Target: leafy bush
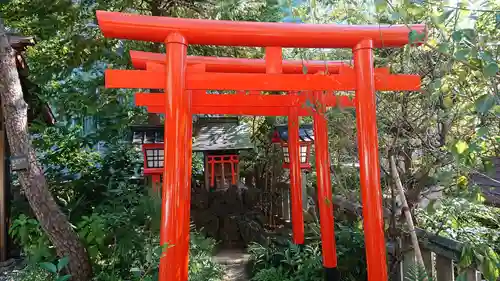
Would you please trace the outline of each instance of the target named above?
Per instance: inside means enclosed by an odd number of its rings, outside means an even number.
[[[130,177],[134,172],[133,165],[134,153],[126,147],[118,147],[100,157],[99,166],[90,168],[90,172],[68,182],[63,176],[56,176],[50,180],[57,186],[64,186],[65,191],[58,193],[59,202],[64,197],[63,211],[68,214],[71,222],[86,246],[91,258],[94,274],[94,280],[103,281],[114,281],[157,280],[158,265],[162,250],[159,240],[161,200],[159,196]],[[37,220],[29,217],[29,210],[17,209],[18,214],[10,230],[11,235],[21,247],[24,253],[29,259],[29,265],[17,280],[39,280],[33,277],[38,275],[46,277],[53,273],[40,273],[40,264],[58,264],[55,253]],[[215,281],[220,279],[223,270],[211,260],[215,245],[215,240],[206,238],[194,230],[191,232],[190,280],[202,280]]]
[[[39,223],[36,219],[30,218],[23,214],[22,214],[13,220],[12,224],[9,230],[9,234],[17,244],[21,246],[23,251],[29,258],[31,262],[38,262],[54,256],[55,254],[54,250],[49,247],[50,243],[47,236],[44,233]]]
[[[460,271],[473,265],[477,265],[487,280],[497,280],[500,276],[500,209],[486,206],[481,204],[470,202],[464,199],[454,198],[452,199],[444,200],[439,208],[428,208],[428,210],[418,210],[417,215],[421,227],[423,227],[428,231],[435,233],[441,236],[448,237],[464,243],[464,247],[462,251],[460,263],[458,265]]]
[[[321,242],[319,234],[319,228],[317,224],[309,224],[306,240],[306,245],[300,246],[293,244],[289,241],[283,242],[283,239],[275,238],[270,241],[269,245],[265,246],[253,243],[249,248],[249,252],[251,255],[252,271],[253,275],[252,280],[257,281],[271,281],[275,280],[298,281],[310,281],[323,280],[323,271],[321,251]],[[354,225],[344,225],[336,223],[336,233],[338,264],[338,268],[341,273],[342,280],[363,280],[366,275],[366,266],[364,256],[364,242],[362,232]]]

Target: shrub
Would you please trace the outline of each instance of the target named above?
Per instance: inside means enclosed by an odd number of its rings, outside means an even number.
[[[251,256],[252,270],[253,275],[252,280],[259,281],[284,280],[289,281],[318,281],[323,280],[323,271],[321,251],[321,242],[319,234],[319,228],[317,224],[310,224],[308,228],[306,239],[306,245],[302,246],[295,245],[287,240],[283,243],[283,238],[280,237],[272,239],[267,246],[254,243],[249,248],[249,252]],[[364,255],[364,243],[362,231],[355,224],[351,225],[336,224],[336,233],[338,264],[342,280],[363,280],[366,276],[366,265]]]

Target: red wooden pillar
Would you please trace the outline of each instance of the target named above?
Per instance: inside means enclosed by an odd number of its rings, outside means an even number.
[[[290,161],[290,180],[291,184],[290,189],[292,222],[293,236],[293,240],[295,244],[304,244],[304,222],[302,204],[301,178],[299,146],[299,119],[297,111],[297,108],[291,108],[288,118],[288,127],[289,131],[288,146]],[[266,52],[265,56],[266,62],[266,73],[270,74],[283,73],[282,58],[282,47],[266,47]]]
[[[291,187],[290,191],[291,195],[291,207],[292,219],[293,239],[294,243],[299,245],[304,244],[304,228],[302,188],[301,170],[300,166],[299,125],[298,109],[295,107],[291,107],[288,119],[288,147],[290,166],[290,179]]]
[[[152,188],[154,193],[157,194],[161,188],[161,175],[159,174],[153,174],[152,176],[151,174]]]
[[[185,92],[187,109],[185,112],[185,122],[186,129],[184,132],[184,142],[186,146],[184,151],[185,153],[185,158],[188,162],[185,172],[186,174],[183,184],[183,188],[181,189],[180,202],[182,209],[181,217],[179,218],[182,228],[180,238],[179,249],[180,253],[179,257],[181,277],[180,281],[188,281],[188,275],[189,254],[190,220],[191,179],[192,165],[192,116],[191,112],[192,98],[191,91]]]
[[[363,217],[368,277],[368,281],[387,281],[386,250],[384,235],[382,209],[382,198],[380,182],[380,167],[378,155],[378,143],[376,119],[376,101],[374,81],[373,54],[373,41],[368,39],[360,42],[353,48],[354,60],[354,65],[356,76],[356,91],[355,98],[358,148],[360,167],[360,177],[363,212]]]
[[[161,246],[168,246],[160,262],[159,281],[181,281],[187,274],[182,273],[181,269],[188,256],[182,245],[186,227],[190,220],[184,220],[185,212],[185,204],[189,203],[189,199],[186,200],[186,189],[190,191],[190,183],[189,176],[191,157],[188,153],[192,142],[186,140],[191,124],[188,117],[189,111],[189,98],[185,91],[185,82],[187,43],[184,37],[177,33],[170,33],[166,40],[167,57],[166,68],[167,77],[165,91],[166,102],[165,111],[166,118],[164,140],[165,146],[164,181],[162,193],[162,211],[160,237]]]
[[[323,263],[325,271],[325,280],[330,281],[336,281],[340,280],[340,275],[337,266],[336,243],[335,244],[332,192],[330,169],[330,162],[328,148],[328,132],[326,116],[326,109],[324,99],[325,92],[315,92],[315,98],[317,107],[313,115],[314,121],[315,148],[316,158],[317,187],[318,205],[319,209],[321,237],[322,243]]]

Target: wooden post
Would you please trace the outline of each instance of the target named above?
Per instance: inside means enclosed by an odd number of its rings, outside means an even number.
[[[402,279],[400,280],[414,281],[418,281],[414,273],[417,264],[416,261],[415,252],[412,246],[412,242],[406,237],[404,238],[403,239],[403,248],[402,246],[403,254]]]
[[[5,172],[5,151],[6,147],[5,136],[5,132],[3,126],[3,116],[0,114],[0,152],[0,262],[6,261],[8,257],[8,252],[7,245],[8,241],[7,236],[8,223],[7,218],[7,189],[8,185],[6,181]]]
[[[378,151],[378,140],[376,118],[376,105],[375,86],[373,62],[373,41],[369,39],[360,41],[353,49],[354,61],[354,68],[356,75],[356,91],[355,95],[358,148],[360,167],[360,176],[361,194],[363,209],[363,221],[365,238],[367,269],[368,281],[387,280],[386,246],[384,236],[384,225],[382,203],[382,189],[380,183],[380,167]]]
[[[300,165],[300,156],[299,133],[299,117],[297,112],[297,108],[291,108],[288,118],[288,147],[290,167],[290,183],[292,219],[293,238],[293,242],[299,245],[304,244],[305,234],[304,227],[303,204],[303,188],[301,176],[302,176]]]
[[[284,190],[283,188],[283,219],[286,221],[290,221],[290,197],[289,188],[285,188]]]
[[[308,200],[307,183],[307,174],[303,171],[301,172],[302,176],[302,206],[303,210],[307,211],[309,206],[308,205]]]
[[[208,163],[207,151],[203,153],[204,157],[204,182],[206,190],[208,191],[210,186],[210,167]]]
[[[481,273],[474,268],[468,268],[466,272],[466,280],[469,281],[481,281]]]
[[[187,281],[188,244],[190,222],[188,217],[190,204],[189,194],[191,186],[190,176],[191,166],[191,135],[191,130],[190,97],[185,90],[185,82],[187,43],[184,37],[177,33],[171,33],[165,41],[168,55],[165,90],[167,94],[165,97],[169,104],[165,109],[166,118],[164,139],[165,147],[165,178],[163,182],[162,197],[162,209],[160,239],[161,247],[168,246],[169,248],[164,250],[164,254],[160,261],[159,281]]]
[[[439,255],[437,255],[436,260],[436,277],[437,281],[454,281],[454,272],[453,261],[450,259],[446,257]]]
[[[225,165],[224,161],[222,161],[221,166],[221,187],[224,188],[225,188]],[[221,156],[221,160],[223,160],[224,156]]]
[[[315,97],[318,107],[315,111],[313,117],[313,121],[315,138],[315,142],[317,183],[317,190],[319,215],[322,246],[323,263],[326,281],[336,281],[340,280],[340,273],[337,267],[337,258],[335,237],[331,181],[330,168],[330,161],[328,147],[328,129],[326,115],[326,109],[324,101],[324,93],[320,92],[315,92]],[[368,281],[377,281],[370,279]]]
[[[434,265],[435,254],[431,251],[422,247],[421,248],[421,252],[423,260],[426,270],[427,275],[432,281],[436,276],[436,271]]]

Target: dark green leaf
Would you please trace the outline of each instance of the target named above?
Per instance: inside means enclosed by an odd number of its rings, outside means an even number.
[[[71,277],[71,275],[66,275],[59,277],[55,280],[60,281],[66,281],[70,279]]]
[[[445,22],[454,11],[453,9],[448,9],[450,10],[445,11],[440,15],[437,17],[436,22],[436,23],[440,24]]]
[[[467,56],[468,54],[469,56],[470,50],[469,48],[463,48],[465,49],[461,49],[456,52],[454,56],[455,56],[456,59],[461,60],[466,60]]]
[[[489,281],[496,281],[499,275],[497,265],[494,263],[492,259],[486,258],[485,258],[483,263],[481,267],[481,270],[485,278]]]
[[[460,30],[456,30],[458,31],[454,31],[452,34],[452,38],[455,42],[459,42],[462,39],[463,35],[462,31]]]
[[[489,111],[495,104],[495,97],[489,94],[485,94],[478,98],[475,103],[475,107],[478,113],[485,113]]]
[[[466,268],[470,266],[472,264],[474,256],[473,250],[468,246],[464,246],[462,250],[462,251],[459,264],[461,268]]]
[[[479,59],[480,57],[483,61],[488,62],[494,62],[493,55],[492,56],[491,52],[487,51],[483,51],[479,53]]]
[[[449,44],[447,43],[441,43],[439,44],[438,45],[438,51],[440,51],[442,53],[448,53],[449,49]]]
[[[56,265],[53,264],[48,262],[42,262],[44,263],[40,263],[40,267],[50,272],[55,274],[57,273],[57,269]]]
[[[473,29],[467,28],[469,29],[462,29],[462,33],[464,36],[466,38],[471,42],[475,41],[476,35],[476,31]]]
[[[440,89],[442,84],[442,80],[439,78],[435,79],[435,80],[431,82],[429,86],[432,91],[434,91]]]
[[[484,75],[488,77],[492,77],[496,75],[499,71],[499,67],[495,62],[491,62],[484,67],[483,71]]]
[[[478,129],[476,133],[477,136],[480,137],[481,137],[487,134],[489,130],[489,128],[487,127],[482,127]]]
[[[65,257],[61,258],[58,262],[57,266],[57,270],[60,271],[67,266],[69,262],[69,258],[68,257]]]

